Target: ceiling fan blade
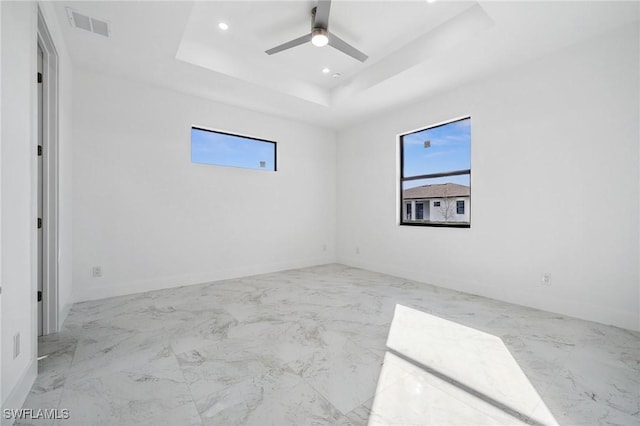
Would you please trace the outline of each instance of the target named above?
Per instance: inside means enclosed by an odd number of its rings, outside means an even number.
[[[328,25],[330,9],[331,5],[331,0],[319,0],[318,3],[315,14],[315,17],[313,25],[314,28],[319,28],[328,29]]]
[[[365,62],[368,58],[368,56],[354,47],[347,43],[343,40],[331,33],[330,32],[328,36],[329,40],[329,45],[354,58],[361,62]]]
[[[310,41],[312,36],[311,34],[307,34],[300,37],[265,51],[266,53],[270,55],[292,48],[303,44]]]

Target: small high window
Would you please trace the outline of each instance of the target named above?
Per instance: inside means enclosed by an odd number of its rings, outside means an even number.
[[[276,171],[276,146],[275,142],[194,127],[191,128],[191,162],[197,163],[245,168],[272,171]]]
[[[471,140],[471,118],[464,118],[405,134],[400,136],[400,154],[401,162],[400,187],[401,225],[444,226],[470,228],[470,211],[471,190],[470,186],[471,164],[470,146]]]

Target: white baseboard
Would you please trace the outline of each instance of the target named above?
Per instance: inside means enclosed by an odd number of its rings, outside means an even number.
[[[5,419],[4,412],[5,409],[21,409],[35,381],[37,374],[37,359],[33,359],[21,378],[5,400],[2,406],[1,426],[12,426],[16,419]]]
[[[193,285],[224,280],[301,268],[325,264],[335,263],[336,259],[332,256],[325,257],[299,259],[291,261],[257,265],[247,265],[241,268],[219,270],[203,273],[164,277],[160,277],[148,280],[143,280],[124,282],[101,283],[101,285],[96,285],[88,282],[74,292],[74,303],[120,296],[189,285]]]
[[[536,301],[531,299],[528,294],[520,293],[496,293],[497,290],[487,291],[487,287],[475,282],[459,280],[452,281],[451,277],[440,275],[433,275],[427,278],[418,273],[412,273],[396,266],[379,262],[376,263],[348,256],[338,257],[338,263],[371,271],[408,279],[414,281],[431,284],[440,287],[502,301],[508,303],[519,305],[580,319],[618,327],[634,331],[640,331],[640,318],[636,312],[627,312],[591,304],[579,303],[572,303],[568,301]]]
[[[58,331],[62,330],[62,328],[72,306],[72,303],[66,303],[60,310],[58,318]]]

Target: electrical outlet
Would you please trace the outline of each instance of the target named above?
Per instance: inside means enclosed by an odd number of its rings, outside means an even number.
[[[13,357],[14,359],[18,357],[20,353],[20,333],[16,333],[13,337]]]
[[[551,273],[542,273],[540,283],[543,285],[547,285],[547,286],[551,285]]]
[[[358,246],[357,245],[355,250],[356,254],[360,254],[360,250]]]
[[[323,251],[326,251],[327,249],[326,243],[325,245],[324,243],[322,247]]]
[[[92,269],[92,277],[102,277],[102,267],[100,266],[93,266]]]

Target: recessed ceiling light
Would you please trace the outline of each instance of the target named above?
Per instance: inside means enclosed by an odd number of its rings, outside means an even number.
[[[330,71],[330,69],[325,67],[325,68],[322,69],[322,71],[324,74],[328,74]]]
[[[333,78],[337,78],[341,77],[341,73],[334,73],[332,76]]]
[[[218,25],[218,26],[220,29],[225,31],[228,30],[229,26],[228,24],[224,22],[220,22]]]
[[[428,4],[429,3],[434,3],[438,0],[426,0]]]

